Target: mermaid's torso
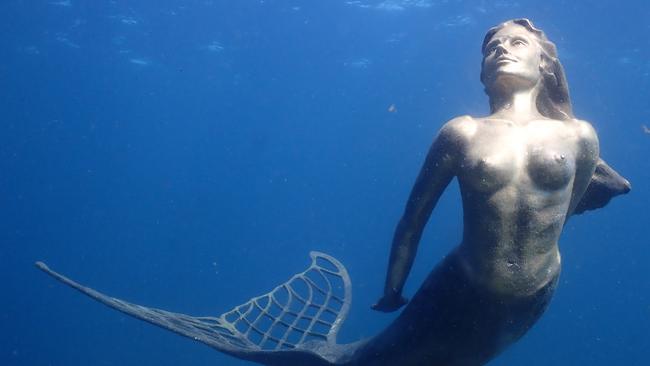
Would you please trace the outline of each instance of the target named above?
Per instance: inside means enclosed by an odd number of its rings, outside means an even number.
[[[579,153],[579,135],[576,121],[557,121],[547,119],[520,124],[498,119],[468,119],[462,131],[464,142],[460,151],[457,174],[463,199],[464,231],[460,252],[465,268],[475,280],[495,292],[513,296],[531,295],[556,276],[560,268],[560,258],[557,243],[569,209],[576,170],[576,158]]]

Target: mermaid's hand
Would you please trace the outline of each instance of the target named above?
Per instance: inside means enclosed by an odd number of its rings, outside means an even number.
[[[408,299],[404,297],[400,294],[396,292],[393,292],[386,294],[381,298],[373,305],[370,307],[374,310],[384,312],[392,312],[398,309],[407,303]]]

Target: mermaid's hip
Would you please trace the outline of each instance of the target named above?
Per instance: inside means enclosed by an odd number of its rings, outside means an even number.
[[[467,276],[454,252],[436,266],[404,310],[394,322],[381,333],[360,347],[355,354],[353,365],[399,365],[472,366],[483,365],[525,334],[539,318],[547,308],[557,283],[558,275],[532,295],[517,297],[507,297],[488,291],[474,283]]]

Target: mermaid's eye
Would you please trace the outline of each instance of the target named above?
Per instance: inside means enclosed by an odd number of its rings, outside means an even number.
[[[525,41],[520,39],[517,39],[512,42],[513,45],[518,47],[525,46],[527,45],[527,41],[526,43]]]

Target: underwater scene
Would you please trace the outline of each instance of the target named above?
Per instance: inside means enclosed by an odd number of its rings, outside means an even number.
[[[282,365],[443,366],[649,365],[650,354],[650,209],[650,3],[645,1],[383,0],[106,0],[5,0],[0,3],[0,51],[0,274],[0,366]]]

